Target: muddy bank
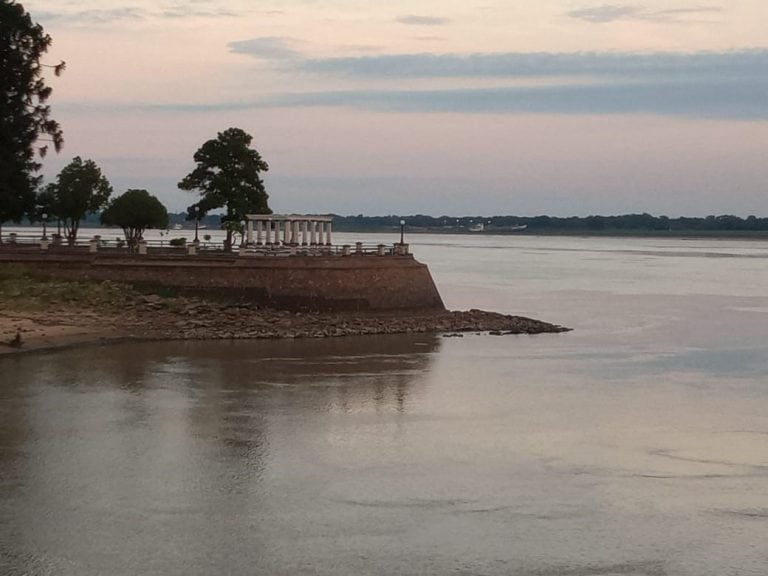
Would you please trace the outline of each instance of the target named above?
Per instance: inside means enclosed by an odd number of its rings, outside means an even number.
[[[376,334],[428,333],[460,334],[464,332],[489,332],[495,334],[533,334],[565,332],[567,328],[533,319],[477,310],[413,313],[296,313],[240,303],[232,303],[193,298],[140,294],[125,286],[111,283],[90,284],[50,283],[24,277],[7,280],[0,291],[0,354],[129,339],[180,339],[184,340],[233,339],[320,338]]]

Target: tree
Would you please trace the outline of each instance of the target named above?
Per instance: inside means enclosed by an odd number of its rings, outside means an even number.
[[[168,213],[163,204],[154,196],[144,189],[129,189],[123,194],[113,199],[101,214],[101,223],[108,226],[118,226],[123,229],[128,249],[134,249],[147,228],[166,228],[168,224]]]
[[[12,0],[0,0],[0,84],[2,88],[0,95],[0,227],[4,221],[20,221],[24,215],[34,210],[35,192],[41,178],[34,174],[41,168],[35,157],[36,152],[43,156],[47,150],[47,144],[35,149],[40,137],[45,134],[58,153],[63,144],[63,137],[59,124],[50,118],[50,108],[46,103],[52,92],[42,77],[43,65],[39,61],[51,44],[51,39],[39,24],[34,23],[21,5]],[[52,67],[57,76],[64,70],[64,62]]]
[[[202,198],[196,205],[196,213],[201,217],[211,210],[225,207],[226,213],[222,217],[222,228],[228,231],[224,247],[231,250],[233,233],[248,214],[268,214],[272,212],[268,205],[268,196],[259,173],[268,171],[269,167],[256,150],[250,148],[252,137],[243,130],[236,128],[230,128],[202,145],[194,155],[194,160],[197,164],[196,168],[177,185],[180,189],[189,191],[198,190]]]
[[[112,192],[111,186],[98,167],[92,160],[83,161],[80,157],[75,157],[59,174],[56,181],[51,187],[55,196],[56,215],[63,221],[69,244],[73,244],[76,240],[80,222],[88,213],[96,212],[106,205]]]

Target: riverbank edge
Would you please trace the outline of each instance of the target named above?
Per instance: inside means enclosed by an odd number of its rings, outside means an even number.
[[[0,358],[30,353],[39,353],[74,348],[117,344],[126,342],[157,341],[252,340],[351,337],[371,335],[428,333],[459,337],[465,333],[486,333],[500,336],[507,335],[558,333],[569,332],[569,328],[525,317],[477,310],[411,314],[319,313],[304,314],[264,308],[250,308],[234,303],[228,304],[186,299],[168,300],[150,296],[140,303],[120,311],[56,310],[45,312],[4,311],[0,316]]]

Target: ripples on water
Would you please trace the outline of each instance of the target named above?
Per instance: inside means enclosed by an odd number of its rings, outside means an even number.
[[[574,327],[574,333],[531,337],[375,337],[318,341],[133,344],[2,359],[0,394],[0,574],[126,575],[131,574],[456,574],[714,576],[768,573],[768,300],[768,244],[763,242],[435,236],[412,238],[418,258],[428,263],[449,307],[478,307],[528,315]]]

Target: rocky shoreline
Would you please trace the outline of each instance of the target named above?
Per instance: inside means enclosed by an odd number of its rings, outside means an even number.
[[[76,286],[76,291],[66,286],[64,292],[55,290],[58,285],[44,285],[41,293],[39,284],[17,287],[10,298],[0,292],[0,354],[47,349],[131,339],[158,340],[270,339],[323,338],[379,334],[418,333],[441,333],[447,336],[458,336],[467,332],[483,332],[495,335],[557,333],[570,330],[561,326],[528,318],[478,310],[412,313],[301,313],[265,308],[246,303],[138,293],[122,285],[103,283],[95,287]]]
[[[214,303],[203,301],[186,301],[180,306],[171,307],[167,302],[153,298],[143,306],[152,310],[153,326],[149,332],[158,337],[174,339],[239,339],[282,338],[320,338],[374,334],[490,332],[509,334],[533,334],[565,332],[568,328],[527,318],[477,310],[415,313],[411,314],[357,313],[301,313],[231,304]]]

